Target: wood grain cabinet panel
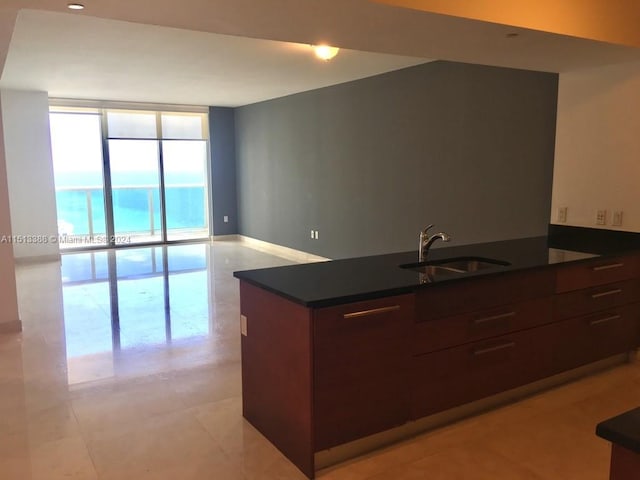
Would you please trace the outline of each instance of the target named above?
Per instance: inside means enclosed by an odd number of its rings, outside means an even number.
[[[403,424],[409,419],[408,369],[410,361],[409,337],[414,316],[414,294],[319,309],[314,312],[314,404],[315,450],[322,450]]]
[[[554,372],[560,372],[631,350],[640,344],[640,304],[632,304],[605,310],[558,322],[559,331],[553,350],[553,360]]]
[[[640,280],[635,279],[626,281],[598,286],[569,292],[557,295],[554,303],[554,318],[559,319],[563,319],[568,318],[636,302],[640,302]]]
[[[555,289],[555,271],[549,268],[544,269],[537,269],[521,272],[511,272],[499,275],[493,275],[486,278],[472,278],[447,285],[429,287],[416,292],[416,322],[422,322],[493,307],[552,295]]]
[[[417,355],[500,335],[541,325],[552,321],[552,297],[544,297],[482,310],[434,320],[416,323],[412,337],[413,353]]]
[[[553,340],[556,336],[557,324],[551,324],[512,334],[497,337],[415,357],[413,363],[411,381],[413,391],[412,400],[412,418],[416,419],[534,381],[547,376],[551,370]]]
[[[640,277],[640,256],[634,255],[627,255],[618,257],[598,259],[573,265],[565,266],[559,268],[557,273],[556,290],[559,293],[618,282],[630,279]]]

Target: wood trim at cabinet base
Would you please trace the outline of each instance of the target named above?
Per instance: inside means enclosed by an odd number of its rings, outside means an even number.
[[[314,453],[315,466],[318,471],[372,451],[407,439],[439,427],[513,402],[534,394],[634,360],[636,356],[636,351],[620,354],[534,382],[457,407],[413,421],[398,427],[366,437],[326,450]]]

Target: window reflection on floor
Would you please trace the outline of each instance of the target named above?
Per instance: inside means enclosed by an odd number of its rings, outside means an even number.
[[[181,245],[63,254],[61,266],[69,384],[110,377],[118,373],[118,369],[128,369],[125,357],[169,345],[179,348],[182,344],[189,345],[210,335],[210,309],[213,286],[210,275],[210,253],[206,244]]]

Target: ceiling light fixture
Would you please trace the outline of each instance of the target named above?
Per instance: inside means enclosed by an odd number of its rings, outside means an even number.
[[[316,45],[313,46],[315,53],[316,57],[325,61],[331,60],[333,58],[337,55],[339,51],[339,47],[334,47],[327,45]]]
[[[78,3],[69,3],[67,6],[68,9],[75,10],[82,10],[86,7],[82,4]]]

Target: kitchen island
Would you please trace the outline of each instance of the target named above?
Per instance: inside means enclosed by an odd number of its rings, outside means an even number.
[[[367,439],[379,443],[418,431],[429,418],[496,395],[629,352],[640,345],[640,242],[635,234],[576,232],[570,229],[559,235],[435,249],[429,254],[428,263],[437,264],[446,259],[483,259],[501,262],[470,272],[440,271],[427,273],[414,270],[417,251],[239,272],[241,298],[243,415],[310,478],[329,454]]]

